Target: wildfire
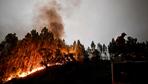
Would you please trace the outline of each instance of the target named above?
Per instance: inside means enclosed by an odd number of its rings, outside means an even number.
[[[14,78],[22,78],[27,76],[35,72],[42,70],[46,68],[45,66],[51,67],[52,66],[58,65],[62,65],[67,62],[76,60],[76,52],[80,50],[79,48],[74,49],[73,46],[64,45],[66,44],[62,41],[57,41],[56,39],[52,39],[51,42],[45,39],[43,40],[43,44],[41,40],[37,41],[32,40],[32,38],[30,39],[26,38],[24,39],[18,43],[18,45],[12,50],[12,54],[9,56],[10,58],[6,60],[9,60],[4,63],[6,64],[0,65],[2,70],[3,70],[5,74],[3,76],[2,80],[6,82],[12,80]],[[70,55],[71,53],[72,55],[72,56]]]
[[[4,39],[6,39],[3,44],[5,49],[2,50],[2,52],[0,60],[0,82],[7,81],[8,81],[14,78],[20,78],[28,76],[28,75],[38,71],[41,70],[45,69],[48,66],[62,65],[67,62],[75,61],[79,61],[78,56],[82,56],[83,54],[84,47],[78,40],[77,44],[75,41],[73,45],[66,45],[64,40],[62,39],[64,31],[64,27],[63,25],[62,18],[57,10],[56,4],[54,4],[54,7],[50,7],[51,5],[52,4],[48,4],[46,5],[50,5],[49,7],[47,6],[43,6],[39,12],[40,12],[38,17],[37,15],[37,23],[39,26],[37,27],[43,26],[41,27],[46,26],[40,32],[40,33],[35,30],[33,30],[29,33],[27,33],[25,37],[21,40],[18,40],[15,34],[10,34]],[[6,45],[6,49],[5,47]],[[1,50],[0,52],[1,54]]]
[[[42,70],[46,68],[45,65],[49,67],[51,67],[57,65],[62,65],[69,61],[73,61],[75,60],[80,61],[76,59],[78,58],[77,57],[78,51],[80,51],[82,50],[78,47],[74,48],[74,46],[68,46],[61,42],[60,45],[61,43],[63,47],[59,47],[54,44],[49,43],[51,42],[46,43],[43,45],[41,46],[44,46],[43,52],[42,53],[36,52],[38,51],[33,49],[37,49],[43,48],[39,46],[41,41],[38,42],[38,47],[37,45],[36,47],[34,42],[34,40],[31,44],[27,45],[24,45],[28,48],[22,48],[24,47],[23,43],[22,43],[12,51],[16,53],[5,63],[3,67],[5,67],[6,66],[10,68],[6,68],[5,73],[2,80],[6,82],[12,80],[14,78],[22,78],[27,76],[38,71]],[[52,53],[50,50],[51,50],[50,47],[52,46],[56,47],[54,48],[52,48]],[[23,42],[29,42],[30,40],[26,41],[20,41]],[[18,66],[18,68],[14,68],[14,66]],[[55,41],[54,43],[58,41],[53,40],[51,41]],[[42,62],[44,63],[45,61],[45,64],[41,64]],[[56,49],[57,46],[58,50],[58,52]],[[44,40],[45,42],[47,41],[45,40]],[[27,49],[28,51],[28,52],[26,51]],[[49,51],[48,50],[49,47]],[[72,58],[71,56],[72,54]],[[24,52],[25,51],[27,52]],[[79,54],[80,56],[80,53]],[[24,60],[21,60],[22,59]]]
[[[24,72],[17,74],[17,78],[20,78],[26,77],[27,76],[38,71],[45,69],[45,66],[41,66],[41,67],[36,68],[31,71],[25,72]],[[13,79],[14,78],[16,78],[15,76],[11,75],[9,76],[11,77],[6,78],[5,82],[6,81],[9,81]],[[53,64],[48,64],[48,67],[58,65],[62,65],[62,63],[57,63]]]
[[[19,74],[17,74],[18,79],[19,78],[22,78],[27,76],[35,72],[45,69],[45,67],[39,67],[35,69],[34,69],[31,71],[27,72],[23,72]],[[14,78],[16,77],[12,75],[5,80],[8,81],[9,81],[13,79]]]

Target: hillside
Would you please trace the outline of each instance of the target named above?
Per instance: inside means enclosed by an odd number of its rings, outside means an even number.
[[[85,64],[73,63],[69,63],[61,66],[57,66],[49,67],[41,71],[36,72],[24,78],[16,79],[14,79],[4,84],[56,84],[54,83],[63,84],[68,84],[72,83],[79,84],[97,84],[103,82],[101,83],[107,84],[111,84],[111,77],[110,62],[108,61],[103,61],[99,63],[90,63],[92,62]]]

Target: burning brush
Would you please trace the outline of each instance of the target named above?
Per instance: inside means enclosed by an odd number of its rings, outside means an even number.
[[[0,75],[1,81],[8,81],[14,78],[24,77],[35,72],[39,70],[41,70],[47,67],[57,65],[61,65],[71,61],[74,62],[78,61],[78,56],[82,55],[83,54],[82,49],[83,51],[83,46],[79,43],[70,46],[65,44],[65,41],[60,39],[56,37],[53,36],[55,35],[46,28],[43,28],[40,34],[34,30],[33,30],[25,36],[25,38],[21,40],[13,39],[11,38],[16,38],[14,34],[8,34],[8,35],[5,41],[4,40],[3,45],[10,45],[16,44],[16,45],[10,48],[3,49],[1,54],[0,65],[1,74]],[[13,40],[17,40],[16,43],[11,42],[11,41],[15,41]],[[8,41],[7,39],[11,39],[10,42],[6,42]],[[5,52],[9,50],[9,52]]]
[[[18,40],[18,37],[17,39],[16,34],[11,34],[13,33],[8,34],[5,39],[0,45],[0,82],[5,82],[10,80],[14,78],[17,78],[24,77],[35,72],[46,68],[47,67],[57,65],[61,65],[66,63],[67,62],[71,61],[73,62],[78,61],[79,57],[77,56],[82,56],[83,54],[84,47],[78,40],[77,45],[75,41],[74,45],[66,45],[64,40],[62,40],[62,39],[64,32],[64,28],[63,23],[61,17],[58,12],[58,6],[55,0],[53,0],[53,2],[43,6],[39,9],[39,13],[36,18],[35,21],[37,28],[42,28],[40,27],[47,26],[43,28],[39,34],[36,30],[33,30],[29,33],[26,34],[25,38],[21,39],[23,40]]]

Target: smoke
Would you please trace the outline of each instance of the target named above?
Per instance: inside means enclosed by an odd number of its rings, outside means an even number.
[[[59,0],[47,0],[47,3],[46,0],[44,4],[43,2],[38,3],[35,7],[38,9],[35,11],[37,14],[36,13],[34,17],[35,23],[34,21],[35,25],[34,25],[37,30],[40,31],[43,27],[47,27],[49,31],[53,33],[55,38],[63,38],[64,36],[64,28],[63,19],[61,19],[65,16],[68,17],[72,15],[73,14],[73,10],[78,7],[79,7],[80,3],[80,0],[61,0],[63,1]]]
[[[49,1],[45,4],[42,6],[38,7],[37,13],[38,13],[35,17],[35,24],[36,28],[40,30],[44,27],[47,27],[49,31],[53,33],[55,38],[62,38],[64,34],[64,27],[63,23],[62,18],[59,12],[60,8],[60,4],[59,6],[56,0],[51,0]]]

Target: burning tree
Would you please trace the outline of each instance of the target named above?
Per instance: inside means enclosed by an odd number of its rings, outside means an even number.
[[[64,29],[62,18],[59,13],[60,7],[56,0],[51,0],[51,2],[46,2],[48,3],[42,6],[38,8],[40,9],[36,12],[37,16],[35,16],[35,24],[33,24],[37,29],[41,29],[41,33],[37,32],[34,28],[30,33],[27,33],[25,37],[21,40],[18,40],[18,37],[17,39],[16,34],[11,34],[13,33],[8,34],[5,39],[0,45],[0,82],[3,81],[7,81],[12,79],[13,78],[24,77],[34,72],[45,68],[46,67],[54,65],[60,64],[60,65],[65,63],[68,61],[80,61],[81,57],[85,54],[83,54],[85,50],[83,45],[78,40],[77,45],[66,45],[63,39]],[[44,27],[43,29],[41,28]]]
[[[17,36],[16,38],[15,34],[8,34],[5,39],[0,45],[1,45],[1,51],[0,58],[1,56],[0,63],[0,71],[1,69],[0,77],[1,81],[6,81],[16,77],[23,77],[31,73],[36,70],[42,69],[45,67],[47,67],[53,65],[66,63],[66,61],[72,60],[76,59],[78,62],[78,59],[77,59],[80,54],[82,55],[82,53],[80,53],[82,49],[81,50],[82,44],[81,47],[79,42],[76,48],[76,50],[71,48],[70,46],[66,45],[64,41],[59,38],[53,36],[55,35],[51,32],[50,32],[46,27],[42,29],[41,33],[39,33],[35,30],[33,30],[25,36],[25,38],[21,40],[17,40]],[[65,56],[63,55],[67,55],[69,60],[66,60]],[[70,54],[76,55],[73,57]],[[5,50],[6,49],[8,50]],[[76,53],[77,52],[79,53]]]

